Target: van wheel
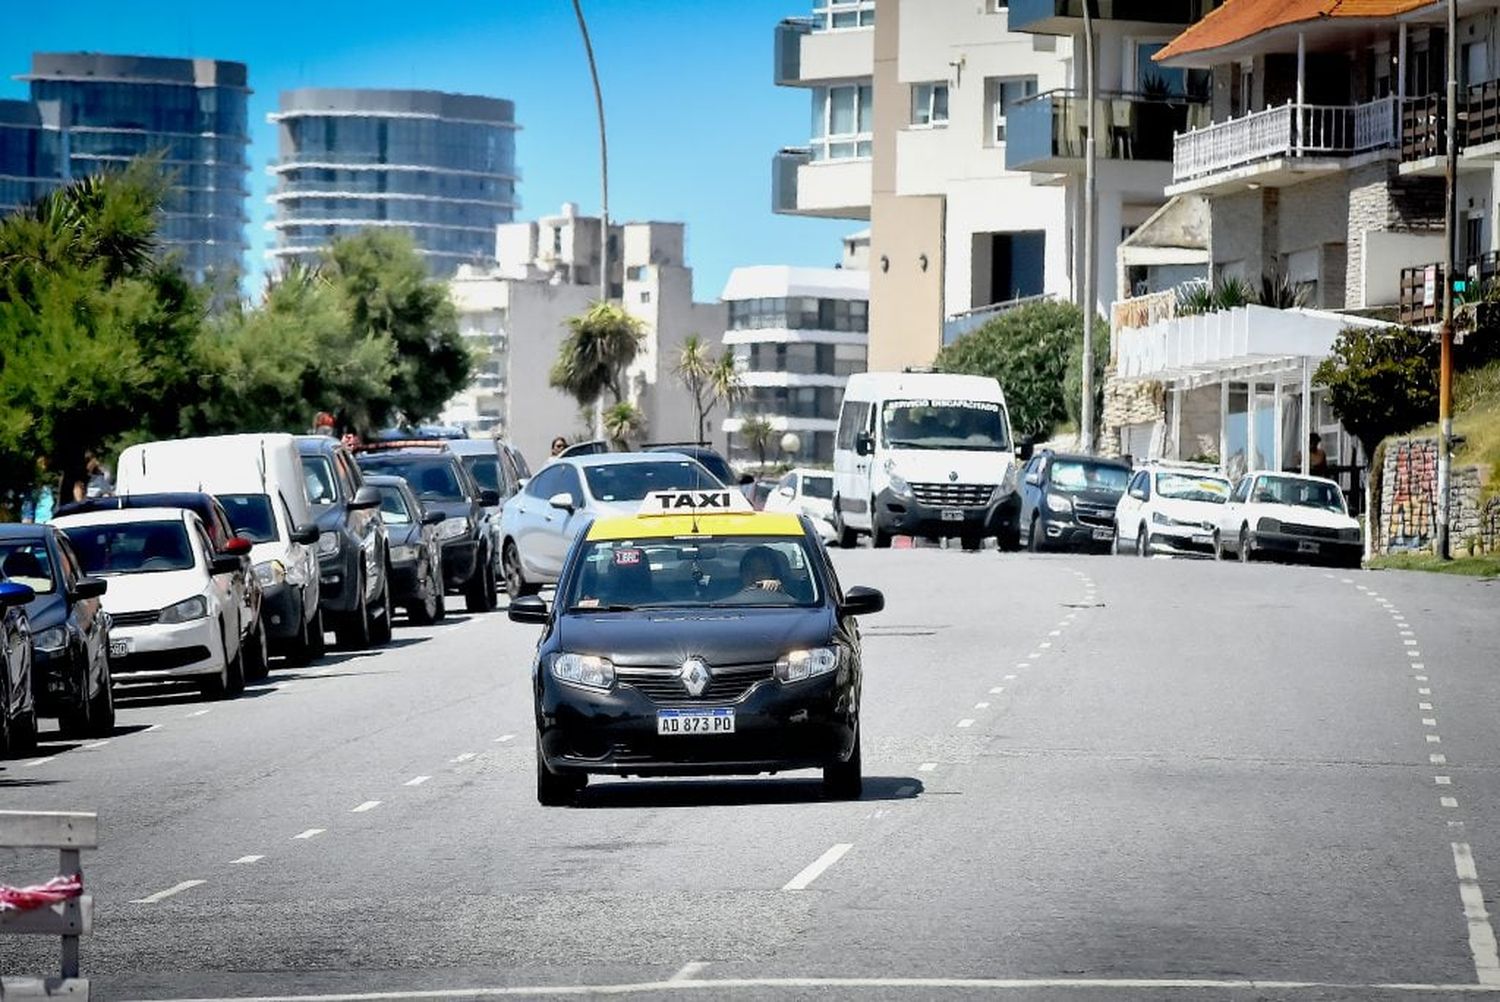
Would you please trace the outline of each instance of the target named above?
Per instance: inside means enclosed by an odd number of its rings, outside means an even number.
[[[834,516],[833,520],[836,536],[836,545],[842,549],[854,548],[857,544],[857,533],[846,525],[841,514],[841,499],[837,497],[834,500]]]
[[[872,546],[877,549],[890,548],[892,540],[892,534],[882,528],[877,517],[875,500],[872,498],[870,502],[870,510]]]

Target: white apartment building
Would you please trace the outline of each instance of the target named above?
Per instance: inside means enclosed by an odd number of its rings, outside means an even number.
[[[786,458],[805,463],[831,463],[839,409],[849,375],[866,370],[868,358],[868,272],[851,268],[810,268],[779,266],[739,267],[732,272],[721,295],[728,309],[723,344],[732,351],[745,390],[721,425],[729,460],[742,466],[760,459],[755,448],[738,434],[749,417],[765,418],[778,435],[767,454],[767,458]],[[784,432],[796,433],[801,448],[795,456],[787,457],[778,446]]]
[[[566,320],[585,311],[599,297],[600,219],[579,215],[571,202],[556,216],[498,226],[496,240],[497,268],[486,270],[462,268],[449,285],[462,329],[482,358],[474,384],[450,403],[442,420],[508,438],[529,458],[545,457],[552,437],[588,435],[588,421],[572,398],[549,387],[549,374],[567,332]],[[645,413],[648,441],[690,441],[696,437],[696,421],[689,396],[672,375],[676,354],[685,338],[694,333],[710,338],[725,328],[725,307],[692,301],[692,270],[685,265],[685,226],[680,223],[644,222],[610,225],[612,290],[615,299],[646,325],[647,340],[627,374],[629,399]]]

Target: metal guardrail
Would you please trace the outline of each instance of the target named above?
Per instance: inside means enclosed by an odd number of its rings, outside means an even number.
[[[66,997],[88,999],[89,982],[79,977],[79,937],[92,931],[93,901],[89,894],[79,897],[33,910],[0,912],[0,935],[34,935],[57,936],[61,938],[60,977],[21,977],[11,974],[0,975],[0,998],[17,999]],[[0,848],[32,848],[59,850],[59,875],[69,875],[81,873],[80,850],[97,848],[97,815],[93,813],[0,811]]]

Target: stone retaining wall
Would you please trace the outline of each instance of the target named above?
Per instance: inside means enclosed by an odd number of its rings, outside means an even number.
[[[1431,550],[1436,545],[1438,440],[1432,438],[1391,440],[1386,443],[1377,519],[1373,520],[1373,549],[1379,553]],[[1481,504],[1482,480],[1478,467],[1457,465],[1451,470],[1450,497],[1450,549],[1456,554],[1480,554],[1500,552],[1500,497]]]

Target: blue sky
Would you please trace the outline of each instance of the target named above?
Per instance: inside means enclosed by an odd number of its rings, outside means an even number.
[[[248,63],[251,88],[250,268],[260,270],[268,240],[265,165],[276,155],[275,129],[264,121],[282,90],[305,86],[437,89],[507,98],[517,103],[521,209],[518,219],[553,213],[568,199],[597,214],[599,198],[597,132],[586,64],[570,0],[425,0],[276,0],[231,4],[184,0],[70,0],[32,5],[0,35],[0,97],[25,97],[25,85],[10,78],[29,69],[31,51],[90,51],[239,60]],[[731,268],[751,264],[832,265],[839,257],[838,238],[864,224],[777,216],[770,212],[770,160],[776,148],[807,142],[808,97],[771,83],[773,26],[783,16],[807,13],[811,0],[745,0],[724,4],[687,0],[584,0],[605,93],[610,142],[612,218],[685,221],[698,299],[716,299]]]

